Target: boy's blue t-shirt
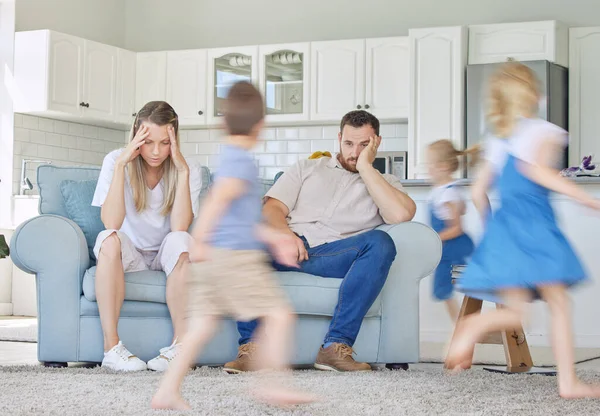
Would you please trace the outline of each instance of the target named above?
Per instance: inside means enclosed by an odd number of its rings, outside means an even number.
[[[262,202],[261,187],[258,181],[258,169],[250,152],[237,146],[229,145],[222,145],[221,150],[219,167],[215,176],[215,182],[222,178],[236,178],[246,181],[247,185],[246,192],[236,199],[232,201],[214,228],[210,240],[210,244],[215,247],[237,250],[249,250],[264,249],[264,245],[256,236],[257,227],[262,219]]]

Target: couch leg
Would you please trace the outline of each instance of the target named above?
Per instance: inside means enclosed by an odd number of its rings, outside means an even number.
[[[54,368],[64,368],[68,367],[68,364],[65,362],[43,362],[43,364],[45,367]]]
[[[386,368],[392,370],[405,370],[405,371],[409,369],[409,365],[406,363],[388,363],[390,364],[386,364]]]

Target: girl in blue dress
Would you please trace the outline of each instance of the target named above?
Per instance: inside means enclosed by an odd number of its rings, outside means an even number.
[[[468,316],[460,321],[446,360],[446,368],[457,370],[470,367],[470,356],[475,344],[487,333],[516,327],[522,323],[527,302],[539,297],[548,303],[552,324],[552,344],[557,364],[559,394],[565,398],[600,397],[600,386],[586,385],[575,375],[571,317],[567,288],[585,280],[586,274],[571,246],[558,227],[549,199],[549,192],[561,193],[595,210],[600,210],[600,203],[568,179],[561,177],[555,167],[567,143],[567,133],[560,128],[536,117],[540,97],[537,80],[529,68],[519,63],[510,62],[505,64],[490,78],[490,98],[488,120],[496,139],[505,139],[505,146],[492,146],[487,155],[487,162],[481,171],[473,188],[473,199],[480,213],[486,217],[488,210],[486,191],[493,183],[500,195],[501,207],[485,220],[485,232],[460,281],[458,289],[468,294],[485,294],[498,296],[506,307],[486,314]]]
[[[464,265],[467,259],[472,253],[474,248],[473,241],[463,230],[461,218],[465,213],[466,208],[460,188],[452,176],[459,169],[459,162],[458,157],[467,154],[455,149],[451,141],[447,140],[438,140],[428,146],[426,154],[428,165],[429,175],[434,185],[429,196],[430,225],[439,235],[442,242],[442,258],[434,274],[433,288],[432,292],[434,298],[445,303],[451,320],[456,321],[459,311],[458,303],[453,297],[453,288],[451,270],[453,265]]]

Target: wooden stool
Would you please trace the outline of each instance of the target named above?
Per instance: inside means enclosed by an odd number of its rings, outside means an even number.
[[[522,326],[510,330],[506,330],[499,333],[492,333],[487,335],[479,344],[503,344],[507,364],[506,366],[484,367],[487,371],[512,374],[519,373],[551,375],[556,375],[556,371],[552,369],[547,369],[534,367],[527,341]],[[480,313],[482,308],[483,300],[475,298],[465,295],[461,307],[458,318],[459,321],[468,315]],[[452,266],[452,272],[453,284],[460,278],[465,266]],[[503,305],[496,303],[496,308],[503,308]],[[474,353],[474,349],[471,353],[471,360]],[[455,331],[453,335],[453,341],[456,334]]]

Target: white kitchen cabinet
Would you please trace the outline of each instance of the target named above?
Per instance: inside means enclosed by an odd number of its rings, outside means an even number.
[[[258,46],[243,46],[245,47],[227,48],[217,48],[208,50],[208,69],[207,116],[207,124],[212,125],[220,125],[222,121],[222,107],[232,84],[239,81],[247,81],[253,83],[258,87]]]
[[[117,121],[126,125],[131,125],[136,111],[135,100],[136,72],[136,53],[119,48],[117,51],[117,79],[116,102],[116,115]]]
[[[410,50],[408,37],[392,37],[390,38],[375,38],[366,40],[365,103],[365,108],[380,119],[408,119],[409,109],[409,64]]]
[[[477,64],[503,62],[511,58],[519,61],[546,60],[567,67],[569,66],[569,55],[568,48],[569,38],[567,27],[558,21],[538,21],[533,22],[475,25],[469,25],[469,33],[468,64]]]
[[[600,142],[599,138],[600,130],[600,90],[600,27],[588,27],[584,28],[571,28],[569,32],[570,43],[569,48],[570,53],[569,82],[569,133],[570,137],[569,148],[569,166],[579,166],[582,156],[593,155],[596,161],[600,155]]]
[[[84,40],[84,69],[82,102],[83,100],[82,112],[85,117],[90,117],[105,120],[114,120],[116,116],[116,96],[117,74],[117,48],[92,41]]]
[[[297,43],[293,44],[265,45],[259,46],[259,85],[265,100],[266,123],[280,122],[305,121],[309,119],[309,98],[310,90],[309,86],[310,70],[310,43]]]
[[[166,81],[167,59],[167,52],[146,52],[142,53],[137,53],[136,62],[136,85],[135,89],[136,99],[136,105],[135,112],[139,111],[147,102],[154,101],[165,101],[166,97]]]
[[[166,101],[173,106],[179,117],[179,123],[181,127],[202,126],[206,124],[207,86],[207,50],[187,50],[185,51],[175,51],[167,53],[167,72]]]
[[[311,120],[332,120],[339,121],[344,114],[354,109],[360,109],[364,107],[365,71],[365,39],[360,39],[350,40],[311,42],[311,95],[310,116]]]
[[[14,92],[14,112],[25,113],[71,121],[113,125],[117,122],[117,66],[118,48],[49,30],[37,30],[37,31],[17,32],[15,36],[15,55],[14,84],[10,86]]]
[[[409,30],[410,46],[410,91],[408,135],[408,179],[419,179],[427,177],[427,169],[425,152],[428,145],[439,139],[450,139],[459,150],[464,146],[464,84],[467,42],[467,32],[465,27],[444,27]]]

